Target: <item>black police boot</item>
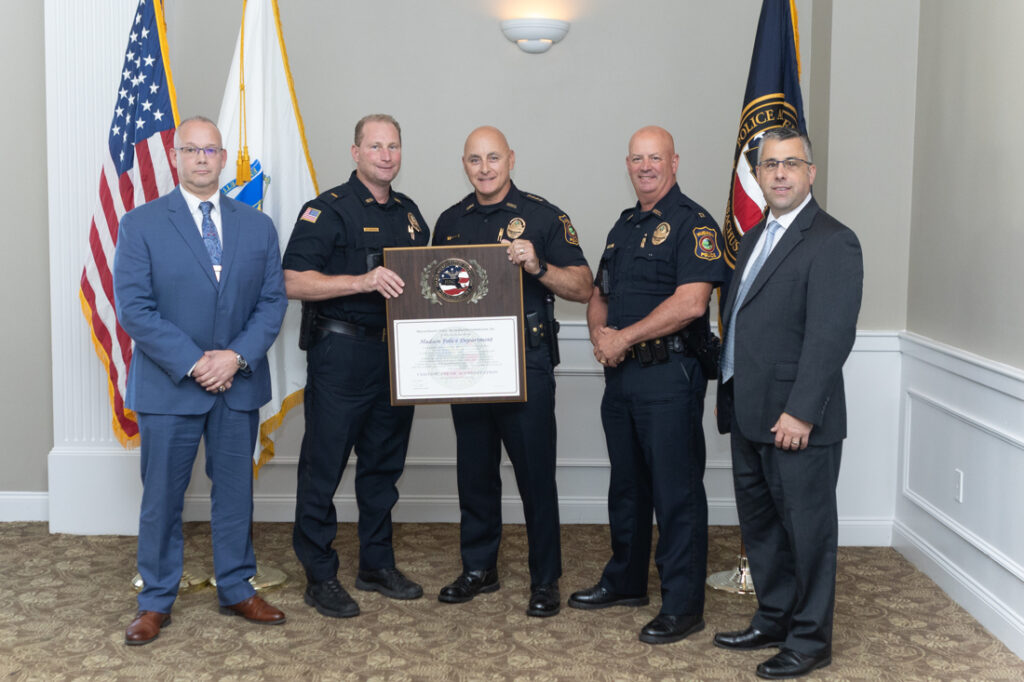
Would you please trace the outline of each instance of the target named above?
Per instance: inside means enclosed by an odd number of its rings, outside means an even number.
[[[480,593],[494,592],[500,588],[496,567],[495,569],[464,571],[455,581],[441,589],[438,597],[439,601],[447,603],[463,603],[471,600]]]

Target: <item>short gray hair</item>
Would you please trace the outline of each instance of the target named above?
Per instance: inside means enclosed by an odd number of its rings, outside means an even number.
[[[802,141],[807,162],[813,163],[812,146],[808,136],[795,128],[785,127],[777,127],[766,131],[763,135],[758,148],[758,163],[760,163],[761,157],[761,151],[763,150],[765,141],[770,139],[777,141],[781,141],[798,138]]]
[[[189,123],[194,122],[201,122],[211,124],[216,130],[217,126],[217,123],[202,115],[193,115],[179,122],[175,130],[174,137],[174,141],[175,145],[181,142],[179,132],[180,128]],[[220,132],[218,128],[218,135]]]

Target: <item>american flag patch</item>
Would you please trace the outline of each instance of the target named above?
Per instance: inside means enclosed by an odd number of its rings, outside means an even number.
[[[299,219],[314,223],[316,222],[322,211],[308,206]]]

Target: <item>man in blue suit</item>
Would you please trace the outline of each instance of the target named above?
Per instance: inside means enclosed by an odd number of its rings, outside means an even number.
[[[257,571],[250,533],[252,518],[252,466],[258,426],[258,409],[272,397],[266,354],[277,335],[287,306],[276,231],[269,216],[218,193],[219,175],[227,160],[219,132],[211,120],[196,116],[181,123],[175,133],[172,163],[178,172],[180,187],[131,211],[121,220],[114,262],[114,291],[118,320],[135,344],[127,385],[126,406],[136,412],[140,431],[143,492],[136,564],[145,585],[138,596],[139,611],[125,633],[126,644],[139,645],[153,641],[169,621],[183,566],[182,506],[200,439],[206,440],[206,473],[211,479],[211,523],[215,573],[221,614],[242,616],[257,623],[281,624],[286,616],[257,595],[248,580]]]

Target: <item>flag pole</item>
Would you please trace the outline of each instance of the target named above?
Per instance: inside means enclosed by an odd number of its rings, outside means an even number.
[[[732,570],[727,570],[714,573],[707,578],[706,583],[710,588],[735,594],[750,595],[755,594],[755,590],[753,580],[749,570],[749,565],[745,549],[745,545],[741,536],[739,553],[737,557],[737,566]]]
[[[745,232],[762,220],[767,205],[756,184],[754,166],[761,137],[768,129],[784,126],[806,132],[799,81],[800,73],[799,38],[796,6],[794,0],[763,0],[755,38],[741,116],[725,218],[722,224],[725,260],[734,270],[740,240]],[[705,583],[714,589],[745,595],[755,594],[755,589],[742,536],[735,569],[712,573]],[[723,303],[723,291],[719,288],[719,309]],[[719,323],[721,334],[723,322],[720,318]]]

